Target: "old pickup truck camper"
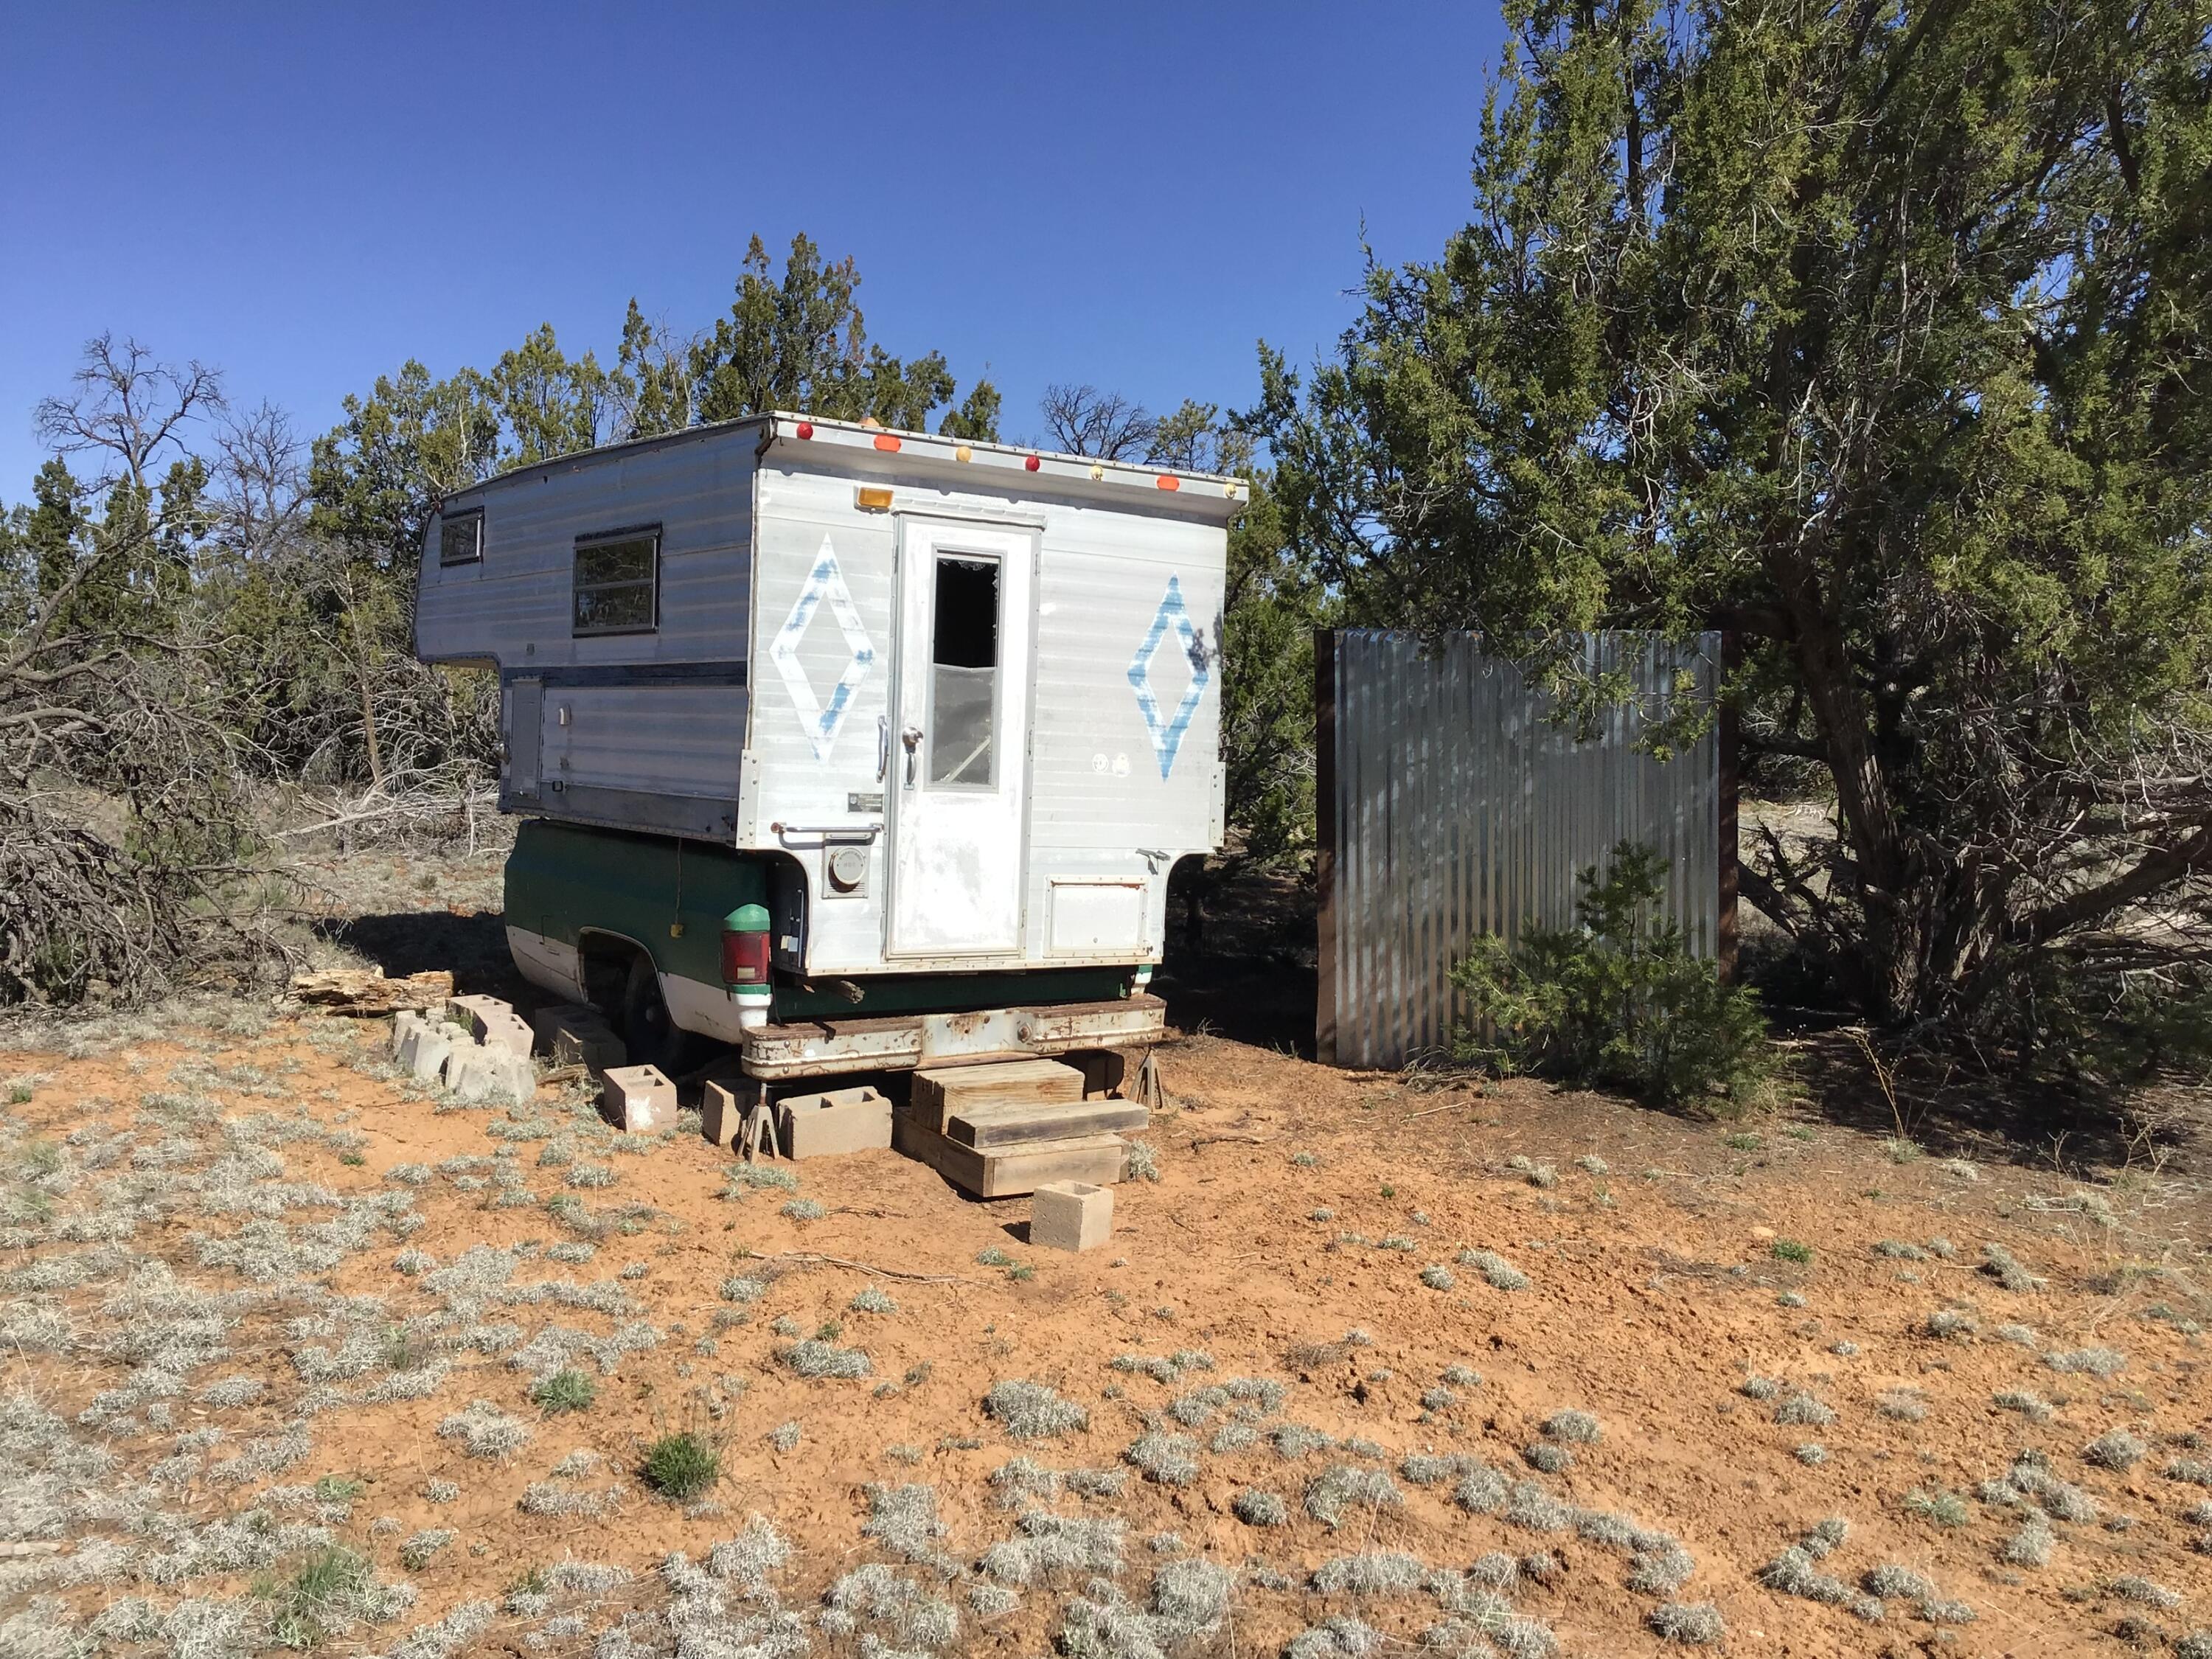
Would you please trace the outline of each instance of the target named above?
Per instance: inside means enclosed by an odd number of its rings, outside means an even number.
[[[514,962],[532,983],[615,1013],[636,1058],[685,1065],[691,1034],[739,1046],[745,1073],[763,1080],[914,1067],[965,1058],[1122,1050],[1157,1036],[1163,1011],[1146,988],[1160,950],[1170,866],[1218,846],[1224,803],[1218,738],[1225,526],[1246,493],[1239,482],[780,413],[601,448],[510,472],[453,495],[428,526],[421,564],[416,647],[424,660],[496,666],[505,738],[501,809],[526,816],[506,871],[506,925]]]

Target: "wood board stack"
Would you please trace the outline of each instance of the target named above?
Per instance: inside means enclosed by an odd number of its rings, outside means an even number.
[[[1076,1066],[1049,1060],[1024,1060],[922,1069],[914,1073],[909,1104],[893,1119],[893,1145],[904,1154],[928,1164],[951,1182],[979,1198],[1029,1194],[1047,1182],[1073,1181],[1106,1185],[1122,1180],[1127,1148],[1121,1135],[1146,1127],[1149,1113],[1138,1103],[1115,1097],[1085,1098],[1085,1073]]]

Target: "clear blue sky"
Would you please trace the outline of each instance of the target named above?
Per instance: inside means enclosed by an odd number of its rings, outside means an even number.
[[[941,348],[964,385],[987,368],[1006,392],[1008,436],[1036,430],[1036,398],[1048,381],[1089,381],[1164,408],[1189,395],[1235,406],[1250,400],[1260,337],[1309,361],[1348,319],[1362,225],[1384,258],[1431,257],[1466,216],[1468,160],[1501,32],[1494,8],[1389,4],[532,6],[103,5],[10,5],[0,26],[9,90],[0,119],[0,500],[22,500],[37,459],[31,405],[65,383],[83,339],[104,327],[223,368],[234,397],[282,404],[307,434],[334,423],[340,398],[414,356],[438,373],[490,362],[541,321],[609,362],[627,300],[686,328],[724,310],[750,234],[780,251],[796,230],[858,260],[870,337],[900,356]]]

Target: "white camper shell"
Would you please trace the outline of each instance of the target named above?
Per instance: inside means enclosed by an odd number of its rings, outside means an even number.
[[[1122,968],[1139,998],[1163,945],[1167,879],[1176,860],[1218,847],[1224,811],[1218,730],[1225,529],[1248,491],[1236,481],[780,413],[605,447],[510,472],[455,494],[429,525],[421,564],[416,647],[424,660],[497,667],[505,741],[502,811],[760,857],[771,875],[778,1024],[825,981],[840,983],[855,1016],[868,1014],[871,976],[912,976],[1033,974],[1078,967]],[[670,1016],[678,1027],[744,1043],[750,1026],[726,986],[650,936],[629,941],[653,957]],[[580,998],[591,918],[515,915],[508,928],[519,968],[536,983]]]

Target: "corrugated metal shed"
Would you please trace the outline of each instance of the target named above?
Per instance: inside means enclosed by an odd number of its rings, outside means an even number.
[[[1427,653],[1413,635],[1349,629],[1317,635],[1319,876],[1321,896],[1316,1051],[1325,1063],[1392,1068],[1443,1052],[1466,1013],[1447,974],[1471,937],[1486,931],[1516,939],[1530,922],[1560,925],[1572,920],[1576,875],[1625,839],[1646,843],[1670,860],[1669,901],[1699,950],[1733,967],[1735,882],[1733,758],[1723,725],[1665,764],[1637,750],[1638,713],[1627,703],[1612,709],[1587,743],[1553,717],[1553,700],[1530,686],[1514,662],[1483,653],[1474,635],[1451,635]],[[1707,699],[1717,691],[1723,639],[1712,632],[1687,650],[1647,634],[1607,633],[1585,636],[1586,662],[1595,672],[1627,672],[1640,692],[1666,692],[1686,667]]]

